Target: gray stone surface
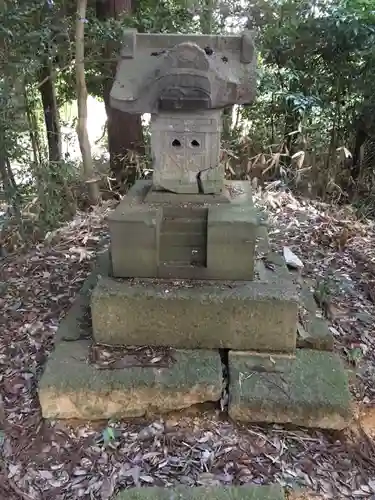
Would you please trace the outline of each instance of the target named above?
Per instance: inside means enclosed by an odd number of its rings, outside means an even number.
[[[91,294],[101,276],[108,276],[110,272],[110,260],[109,251],[105,249],[98,254],[95,267],[83,284],[72,305],[67,311],[63,319],[61,320],[55,336],[55,343],[57,344],[62,341],[68,342],[92,336],[91,327],[91,317],[90,304]]]
[[[298,324],[297,347],[331,351],[334,346],[334,338],[332,333],[326,320],[318,316],[310,314],[304,323],[304,325]]]
[[[297,338],[297,347],[323,350],[332,350],[334,346],[334,337],[329,328],[329,324],[326,319],[323,318],[322,314],[319,310],[313,294],[312,287],[306,279],[301,285],[300,294],[300,303],[302,307],[300,313],[300,318],[301,320],[298,325]]]
[[[111,106],[126,112],[135,113],[155,113],[161,109],[168,110],[176,109],[180,111],[188,109],[220,109],[227,105],[249,103],[254,100],[256,83],[256,57],[252,33],[246,30],[242,35],[222,36],[190,34],[186,35],[135,33],[133,29],[124,32],[122,56],[117,69],[117,73],[110,97]],[[210,54],[206,49],[210,48]]]
[[[268,232],[268,228],[266,224],[260,224],[258,227],[257,231],[256,246],[256,254],[261,256],[263,255],[267,255],[270,251],[270,246]]]
[[[259,216],[252,203],[250,183],[244,182],[230,182],[226,184],[226,190],[220,198],[213,196],[210,201],[209,195],[181,195],[154,191],[150,194],[151,184],[139,181],[126,197],[108,217],[111,240],[112,268],[114,276],[120,278],[149,278],[241,280],[252,280],[254,276],[254,259],[255,245],[258,235]],[[184,241],[184,244],[176,245],[177,241]],[[163,205],[164,194],[167,201]]]
[[[98,420],[113,418],[139,417],[149,414],[156,414],[186,408],[199,403],[219,400],[222,392],[222,368],[219,353],[215,351],[174,351],[173,356],[175,361],[170,368],[134,367],[113,370],[99,369],[88,362],[90,342],[83,340],[72,342],[59,342],[48,360],[45,371],[39,383],[38,394],[44,418]]]
[[[352,416],[351,397],[348,385],[348,377],[340,358],[332,353],[306,349],[297,349],[295,361],[288,364],[284,360],[273,355],[268,365],[259,367],[259,356],[253,354],[229,352],[229,396],[229,415],[235,420],[246,422],[288,423],[301,426],[331,429],[343,429],[350,423]]]
[[[200,172],[201,188],[205,194],[221,193],[224,188],[224,165],[219,160],[220,150],[221,112],[217,110],[210,110],[193,113],[178,113],[174,112],[151,115],[151,145],[154,160],[153,169],[153,181],[155,188],[168,190],[181,194],[198,194],[200,189],[197,177]]]
[[[262,255],[262,258],[257,259],[255,267],[256,272],[260,280],[266,282],[271,282],[278,278],[279,279],[281,278],[291,283],[293,282],[284,260],[283,257],[274,252],[268,251]]]
[[[94,337],[96,341],[111,344],[140,345],[160,345],[181,348],[228,348],[246,350],[265,350],[285,352],[293,352],[295,348],[298,305],[298,298],[294,287],[283,281],[275,281],[271,283],[251,282],[185,282],[116,280],[108,278],[102,278],[93,292],[91,305]]]
[[[313,292],[311,291],[309,286],[308,285],[304,283],[301,288],[300,295],[302,304],[308,312],[314,314],[314,316],[318,309],[317,304],[314,298]]]
[[[285,500],[283,489],[277,485],[263,486],[251,485],[236,487],[227,487],[223,486],[219,487],[177,487],[173,489],[163,488],[134,488],[125,490],[121,492],[116,496],[115,500]]]

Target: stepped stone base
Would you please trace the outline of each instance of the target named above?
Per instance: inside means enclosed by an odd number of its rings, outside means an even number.
[[[75,301],[60,325],[56,335],[56,347],[49,359],[39,385],[39,396],[44,418],[63,419],[100,420],[108,418],[127,418],[173,411],[208,401],[219,401],[224,383],[220,356],[216,350],[185,350],[173,352],[174,362],[170,368],[138,367],[112,370],[96,368],[88,362],[91,341],[90,312],[90,295],[100,276],[108,275],[108,255],[106,251],[99,259],[96,269],[86,281]],[[349,423],[351,416],[347,376],[338,357],[332,353],[298,349],[296,358],[293,352],[281,354],[239,352],[231,351],[229,356],[230,390],[229,412],[232,419],[249,422],[265,422],[288,423],[305,426],[341,429]],[[130,308],[130,318],[137,316]],[[236,495],[223,498],[241,498]]]
[[[102,277],[93,292],[91,305],[94,337],[97,342],[109,344],[168,346],[185,349],[204,348],[225,348],[280,352],[295,352],[298,307],[298,298],[294,286],[285,280],[242,282],[178,282],[118,280]]]
[[[284,500],[285,498],[282,488],[278,485],[264,486],[255,486],[225,487],[198,487],[194,488],[190,487],[178,487],[173,489],[165,488],[134,488],[125,490],[119,493],[114,500]]]
[[[229,355],[229,375],[230,379],[229,392],[230,397],[229,406],[229,415],[235,420],[246,422],[288,423],[301,426],[331,429],[342,429],[346,427],[352,418],[350,393],[347,374],[339,357],[332,353],[298,348],[295,360],[288,361],[286,356],[273,356],[231,351]]]
[[[46,369],[41,379],[38,391],[43,417],[54,419],[70,419],[99,420],[103,419],[137,417],[155,413],[162,413],[185,408],[208,401],[219,401],[223,386],[221,361],[218,351],[174,351],[173,356],[175,361],[170,368],[134,367],[113,370],[99,369],[88,363],[89,341],[82,340],[74,342],[60,342],[48,360]]]

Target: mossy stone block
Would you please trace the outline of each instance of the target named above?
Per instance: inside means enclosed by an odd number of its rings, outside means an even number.
[[[55,343],[62,341],[72,341],[91,336],[91,323],[90,300],[92,290],[96,285],[100,276],[108,276],[110,273],[110,260],[109,251],[105,250],[100,253],[97,258],[95,267],[84,282],[73,303],[60,323],[55,336]]]
[[[297,346],[301,348],[307,348],[326,351],[332,351],[334,344],[334,338],[332,333],[329,328],[327,321],[323,318],[310,314],[307,318],[303,336],[300,335],[297,340]]]
[[[247,356],[233,351],[229,352],[229,377],[230,381],[229,390],[229,414],[235,420],[247,422],[262,422],[291,424],[314,428],[343,429],[348,425],[352,417],[351,404],[351,397],[348,384],[348,377],[341,360],[338,355],[332,353],[306,349],[297,349],[295,360],[289,363],[289,369],[277,370],[277,358],[275,358],[275,365],[268,370],[255,370],[256,356],[250,354]]]
[[[104,278],[99,281],[92,295],[91,307],[92,311],[93,333],[95,341],[108,344],[168,346],[180,349],[205,349],[228,348],[240,350],[252,350],[282,352],[291,352],[295,351],[298,299],[295,288],[289,283],[281,280],[270,283],[258,282],[201,282],[183,283],[177,282],[116,280],[109,278]]]
[[[73,342],[60,342],[50,356],[44,373],[40,381],[38,391],[43,417],[57,419],[73,419],[96,420],[134,417],[186,408],[196,404],[220,399],[223,385],[221,360],[218,351],[177,351],[173,352],[174,362],[169,368],[140,367],[138,366],[121,369],[99,369],[88,362],[90,341],[81,340]]]
[[[282,487],[275,485],[265,486],[251,485],[250,486],[230,487],[178,487],[173,489],[163,488],[134,488],[125,490],[121,492],[116,496],[115,500],[284,500],[285,498]]]
[[[316,313],[318,308],[313,294],[310,289],[306,284],[304,284],[301,289],[300,293],[301,301],[302,304],[309,313],[314,314]]]

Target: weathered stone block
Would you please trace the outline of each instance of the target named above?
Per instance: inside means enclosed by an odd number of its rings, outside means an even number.
[[[254,259],[255,245],[258,235],[259,219],[252,203],[249,183],[237,182],[228,182],[225,194],[209,199],[207,195],[179,195],[154,191],[149,192],[151,185],[140,181],[131,189],[129,194],[108,217],[111,240],[112,262],[113,277],[159,278],[221,280],[252,280],[254,276]],[[167,200],[163,204],[163,196]]]
[[[252,206],[234,205],[228,207],[224,205],[210,208],[208,213],[207,228],[207,266],[221,276],[222,279],[241,279],[252,280],[254,275],[254,257],[257,234],[258,220],[256,212]]]
[[[111,344],[140,345],[159,345],[180,348],[228,348],[244,350],[265,350],[285,352],[293,352],[295,348],[298,305],[298,298],[294,287],[287,282],[274,282],[270,284],[258,282],[192,282],[188,283],[155,281],[121,281],[108,278],[102,278],[93,292],[91,305],[94,336],[96,341]]]
[[[55,342],[56,344],[62,341],[70,341],[86,338],[91,335],[91,314],[90,307],[91,293],[97,283],[100,276],[108,276],[110,269],[110,259],[108,250],[104,250],[98,255],[94,269],[84,282],[73,303],[66,313],[63,319],[61,320],[55,336]]]
[[[318,307],[313,294],[310,289],[305,283],[301,288],[300,294],[301,300],[302,305],[304,306],[306,310],[315,315],[317,311]]]
[[[222,193],[224,186],[224,165],[219,161],[220,151],[221,110],[207,110],[194,113],[185,114],[172,112],[152,115],[151,122],[151,146],[154,160],[153,169],[153,182],[156,188],[164,189],[180,194],[193,193],[199,194],[197,175],[201,172],[201,180],[204,184],[204,190],[205,194]]]
[[[232,350],[229,354],[229,377],[230,381],[229,392],[230,397],[229,406],[229,415],[235,420],[246,422],[288,423],[300,426],[333,429],[343,429],[349,424],[352,416],[351,407],[351,400],[347,374],[339,357],[333,353],[302,349],[298,349],[296,353],[296,360],[290,362],[288,369],[284,360],[274,356],[268,366],[258,369],[259,357],[253,354],[237,353]]]
[[[214,244],[209,237],[207,245],[207,266],[215,276],[219,276],[223,280],[246,280],[251,281],[254,277],[254,250],[255,246],[252,241],[245,242],[237,245],[233,244],[220,245]]]
[[[258,226],[256,236],[256,253],[264,255],[267,255],[270,251],[270,245],[268,233],[268,228],[266,224],[262,224]]]
[[[97,420],[112,418],[122,418],[142,416],[146,414],[161,413],[184,408],[208,401],[216,401],[220,398],[222,390],[222,368],[219,353],[215,351],[176,351],[172,354],[176,362],[169,368],[135,367],[113,370],[98,369],[88,363],[90,341],[77,341],[75,342],[60,342],[51,355],[39,385],[38,391],[43,417],[55,419],[74,419]]]
[[[108,218],[111,241],[111,253],[113,274],[116,276],[129,277],[147,277],[156,275],[158,266],[157,255],[158,238],[160,224],[161,210],[139,204],[134,206],[130,204],[121,204]]]
[[[217,487],[177,487],[172,489],[166,488],[135,488],[124,490],[117,495],[115,500],[285,500],[282,486],[274,485],[265,486],[251,485],[237,487],[227,487],[223,486]]]
[[[298,347],[329,351],[333,349],[334,343],[334,338],[329,328],[327,321],[320,317],[310,314],[305,323],[305,327],[299,323],[298,330],[297,343]]]

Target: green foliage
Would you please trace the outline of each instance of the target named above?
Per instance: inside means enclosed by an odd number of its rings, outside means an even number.
[[[87,85],[90,94],[102,99],[104,87],[116,61],[124,27],[134,27],[143,32],[182,33],[210,31],[220,33],[247,25],[257,33],[258,59],[258,96],[256,106],[239,108],[234,128],[226,127],[225,148],[230,151],[232,167],[236,166],[234,174],[246,178],[249,173],[249,164],[259,166],[259,159],[264,152],[267,174],[320,187],[316,192],[323,196],[333,196],[333,191],[344,192],[350,171],[338,155],[338,148],[344,147],[352,151],[360,116],[368,129],[375,137],[375,114],[371,111],[363,120],[363,104],[371,109],[375,102],[375,0],[314,0],[310,2],[293,0],[250,0],[247,5],[237,0],[134,0],[134,15],[123,15],[116,19],[97,19],[94,2],[89,2],[85,31]],[[48,229],[69,217],[73,210],[65,210],[68,204],[75,208],[76,198],[73,193],[79,177],[78,167],[68,162],[49,165],[43,109],[39,93],[40,72],[46,65],[51,68],[59,106],[75,99],[74,45],[76,6],[75,0],[3,0],[0,10],[0,27],[2,39],[0,59],[3,70],[0,79],[0,177],[7,200],[12,206],[16,203],[22,208],[35,199],[34,206],[40,225]],[[375,213],[370,201],[375,198],[372,174],[363,177],[364,186],[358,206],[366,206],[366,213]],[[295,157],[304,151],[302,164]],[[9,164],[17,174],[14,182]]]

